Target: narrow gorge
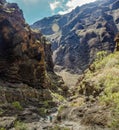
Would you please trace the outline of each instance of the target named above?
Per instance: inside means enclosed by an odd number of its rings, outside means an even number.
[[[97,0],[94,2],[77,7],[69,13],[62,15],[55,15],[50,17],[46,17],[38,21],[31,25],[27,24],[22,11],[16,3],[8,2],[5,0],[0,0],[0,130],[119,130],[119,51],[119,0]]]

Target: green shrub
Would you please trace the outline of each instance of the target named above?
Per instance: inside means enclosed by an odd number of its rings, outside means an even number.
[[[1,116],[4,112],[4,110],[2,109],[0,109],[0,114]]]
[[[119,52],[116,52],[107,56],[106,56],[104,52],[98,54],[98,59],[94,62],[96,69],[95,81],[94,83],[96,88],[97,84],[99,89],[100,88],[103,86],[103,94],[102,94],[99,99],[101,104],[102,103],[106,105],[106,106],[110,106],[111,116],[111,122],[110,126],[114,129],[115,128],[119,128]],[[90,79],[93,79],[93,77],[90,77]]]
[[[107,54],[107,52],[105,51],[101,51],[97,53],[96,57],[96,61],[99,61],[104,59],[104,58]]]
[[[100,104],[102,104],[106,106],[108,106],[109,110],[111,114],[111,117],[110,122],[111,120],[110,126],[113,129],[119,128],[119,52],[116,52],[112,54],[108,55],[107,54],[106,52],[102,51],[97,54],[97,58],[92,65],[95,67],[95,71],[87,70],[87,73],[86,71],[84,79],[80,82],[79,87],[79,92],[82,88],[82,90],[85,90],[87,84],[87,82],[89,87],[93,86],[94,87],[93,90],[100,91],[99,96],[98,94]]]
[[[6,130],[6,128],[2,128],[4,127],[0,128],[0,130]]]
[[[17,109],[20,110],[24,109],[23,108],[20,103],[21,102],[16,101],[12,103],[12,106]]]
[[[27,126],[25,126],[27,125],[22,122],[18,121],[16,122],[14,128],[15,126],[15,130],[28,130]]]
[[[61,113],[66,107],[67,106],[61,105],[60,105],[58,109],[58,112]]]
[[[45,108],[51,108],[51,105],[48,103],[52,100],[47,100],[43,102]]]
[[[65,101],[65,98],[61,95],[60,95],[57,93],[51,93],[53,98],[53,99],[57,100],[61,102]]]
[[[39,108],[38,110],[40,115],[44,117],[46,114],[47,109],[45,108]]]
[[[107,68],[111,68],[115,66],[119,68],[119,59],[118,61],[119,57],[119,52],[116,52],[112,54],[108,55],[107,56],[106,52],[102,51],[102,52],[97,53],[97,57],[94,63],[93,63],[96,69],[96,70],[101,69]]]

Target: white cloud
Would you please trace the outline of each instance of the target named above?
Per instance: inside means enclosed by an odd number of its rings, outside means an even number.
[[[59,14],[63,15],[64,14],[68,13],[72,10],[76,8],[78,6],[84,5],[84,4],[96,1],[97,0],[69,0],[66,4],[66,6],[68,9],[64,11],[59,11]]]
[[[58,14],[63,15],[68,13],[72,11],[71,7],[70,9],[63,11],[59,11]]]
[[[94,2],[96,0],[69,0],[66,5],[66,6],[70,8],[74,8],[78,6],[80,6],[87,3]]]
[[[52,11],[53,11],[60,6],[61,6],[61,3],[57,1],[53,1],[55,2],[49,3],[49,4]]]

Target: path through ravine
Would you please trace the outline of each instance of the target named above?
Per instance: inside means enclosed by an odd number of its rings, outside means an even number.
[[[42,119],[38,121],[40,122],[36,122],[28,123],[27,126],[28,130],[50,130],[52,127],[57,126],[61,127],[62,128],[62,127],[69,128],[71,130],[108,130],[110,129],[95,127],[97,126],[93,127],[95,126],[92,127],[86,126],[81,125],[80,121],[78,122],[79,121],[75,122],[75,121],[64,120],[60,121],[62,122],[54,123],[54,118],[55,120],[58,113],[56,111],[55,113],[51,113],[48,117],[47,115],[47,118],[40,118]],[[52,116],[52,123],[49,117]],[[62,130],[62,129],[58,129],[61,130]]]

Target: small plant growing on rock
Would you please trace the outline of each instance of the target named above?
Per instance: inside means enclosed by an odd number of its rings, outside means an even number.
[[[38,110],[40,115],[44,117],[46,114],[46,110],[48,109],[43,108],[39,108]]]
[[[51,93],[54,100],[55,99],[56,99],[61,102],[65,101],[65,98],[61,95],[60,95],[57,93]]]
[[[0,127],[0,130],[6,130],[6,129],[2,127],[1,129]]]
[[[4,110],[2,109],[0,109],[0,114],[1,116],[4,112]]]
[[[21,102],[16,101],[12,103],[12,106],[17,109],[20,110],[24,109],[23,108],[20,103]]]
[[[18,121],[16,122],[14,128],[15,126],[15,130],[28,130],[27,127],[23,122]]]
[[[15,123],[15,130],[28,130],[26,124],[22,122],[18,121]]]
[[[65,108],[65,106],[64,105],[60,105],[58,109],[58,112],[61,113]]]
[[[44,101],[44,107],[46,108],[50,108],[49,102],[48,101]]]

